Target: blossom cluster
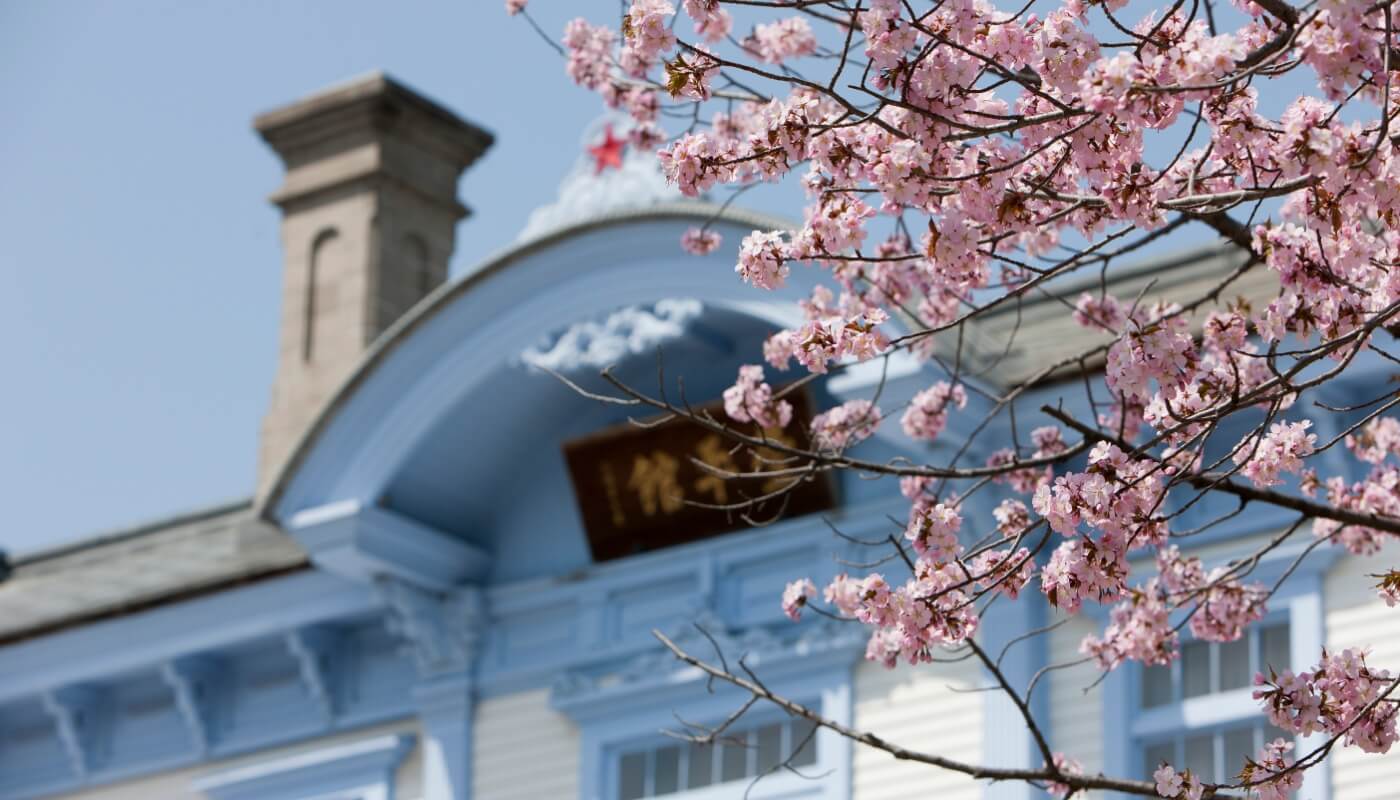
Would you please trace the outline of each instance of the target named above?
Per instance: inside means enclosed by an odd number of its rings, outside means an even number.
[[[696,255],[706,255],[718,248],[722,241],[721,233],[701,227],[690,227],[683,233],[680,240],[682,248],[687,252]]]
[[[1294,762],[1287,754],[1295,747],[1293,743],[1280,738],[1265,744],[1255,758],[1246,763],[1239,775],[1246,782],[1255,784],[1252,788],[1258,800],[1290,800],[1302,786],[1303,774],[1300,770],[1292,769]]]
[[[923,359],[965,354],[962,322],[1092,263],[1108,273],[1137,231],[1169,234],[1176,225],[1205,223],[1250,253],[1233,276],[1220,269],[1199,299],[1113,296],[1106,281],[1074,302],[1072,318],[1091,331],[1104,376],[1088,388],[1091,426],[1073,446],[1058,427],[1035,427],[1025,447],[1013,419],[1006,447],[967,450],[1005,498],[984,521],[931,470],[903,476],[899,488],[912,505],[904,534],[917,559],[908,580],[839,575],[822,593],[835,612],[872,627],[867,656],[884,664],[927,661],[935,648],[959,644],[978,628],[974,600],[997,591],[1014,597],[1033,582],[1051,605],[1073,614],[1087,602],[1108,605],[1108,624],[1080,645],[1102,668],[1171,662],[1180,648],[1172,613],[1186,613],[1191,634],[1205,641],[1233,642],[1264,615],[1268,588],[1245,582],[1238,564],[1209,568],[1169,545],[1169,492],[1222,479],[1257,496],[1303,493],[1350,516],[1346,524],[1321,513],[1311,521],[1314,535],[1360,555],[1378,553],[1400,511],[1400,421],[1381,412],[1344,435],[1346,447],[1370,474],[1317,476],[1319,436],[1292,407],[1320,371],[1349,365],[1400,319],[1400,144],[1382,115],[1400,106],[1394,54],[1399,46],[1384,5],[1327,0],[1297,9],[1237,0],[1235,22],[1204,18],[1189,4],[1127,18],[1125,0],[1063,0],[1035,13],[1004,11],[988,0],[958,0],[918,10],[896,0],[868,0],[819,39],[820,14],[776,12],[742,32],[719,0],[681,0],[693,28],[677,24],[674,0],[627,0],[619,32],[578,19],[564,29],[565,69],[573,80],[632,116],[667,180],[688,197],[789,179],[809,198],[793,231],[753,231],[738,247],[737,279],[768,293],[816,275],[793,324],[764,341],[764,362],[817,375],[904,349]],[[1260,694],[1282,728],[1338,732],[1385,688],[1356,652],[1343,650],[1303,676],[1270,676]],[[980,386],[961,366],[898,408],[903,435],[918,442],[939,441]],[[871,400],[850,400],[811,420],[811,447],[823,457],[843,452],[876,432],[883,414]],[[789,424],[791,412],[751,364],[725,394],[726,412],[737,421]],[[1282,797],[1300,781],[1279,741],[1250,761],[1260,798]],[[1376,703],[1347,737],[1363,749],[1385,749],[1394,738],[1394,702]],[[1270,420],[1208,466],[1207,443],[1218,444],[1230,415],[1254,407]],[[1194,800],[1204,791],[1197,777],[1164,764],[1154,777],[1160,796]],[[1317,91],[1276,102],[1277,77],[1304,66]],[[1270,279],[1269,296],[1229,301],[1232,281],[1250,271]],[[816,585],[804,580],[789,585],[781,606],[794,619],[815,599]],[[694,228],[680,242],[689,253],[713,253],[719,235]],[[1382,599],[1400,604],[1400,583],[1379,575]],[[830,62],[835,74],[811,80],[799,71]],[[1103,41],[1101,14],[1113,14],[1115,33]],[[660,105],[687,103],[684,115]]]
[[[1014,468],[1018,461],[1016,451],[1011,448],[1003,448],[991,453],[986,462],[988,467],[1002,470],[992,480],[1009,485],[1014,492],[1027,493],[1035,491],[1040,485],[1053,479],[1053,470],[1048,466],[1039,469],[1032,467]],[[1046,459],[1064,452],[1067,448],[1061,429],[1055,426],[1043,426],[1032,430],[1031,437],[1034,449],[1030,455],[1030,459]]]
[[[952,385],[947,382],[938,382],[933,386],[916,394],[901,420],[902,429],[910,438],[931,441],[937,438],[946,426],[950,406],[955,405],[959,408],[965,408],[967,403],[966,393],[961,385]]]
[[[1033,507],[1055,531],[1070,539],[1056,548],[1041,574],[1043,592],[1052,604],[1075,613],[1086,598],[1104,602],[1118,598],[1125,590],[1129,569],[1127,558],[1131,550],[1160,544],[1166,539],[1166,523],[1157,510],[1163,490],[1160,472],[1152,461],[1133,459],[1115,445],[1102,441],[1090,451],[1086,471],[1068,473],[1038,486],[1032,499]]]
[[[1254,698],[1261,701],[1271,723],[1279,728],[1303,735],[1321,731],[1333,736],[1344,736],[1344,743],[1369,753],[1386,753],[1397,739],[1396,720],[1400,705],[1391,694],[1397,680],[1387,671],[1366,666],[1364,651],[1346,649],[1339,652],[1323,652],[1321,662],[1314,668],[1295,674],[1291,671],[1256,675]]]
[[[724,407],[728,416],[738,422],[751,422],[765,428],[786,427],[791,420],[793,412],[792,404],[787,401],[775,399],[770,385],[765,382],[763,368],[757,365],[745,365],[740,368],[736,383],[723,392]]]
[[[1267,611],[1266,602],[1269,592],[1262,584],[1246,584],[1232,573],[1230,566],[1219,566],[1209,571],[1205,570],[1200,558],[1184,556],[1176,546],[1163,548],[1157,555],[1157,565],[1162,586],[1178,605],[1194,603],[1195,607],[1190,619],[1190,630],[1199,639],[1217,642],[1228,642],[1238,640],[1248,625],[1262,618]]]
[[[1134,660],[1146,665],[1168,664],[1177,657],[1178,637],[1170,622],[1170,608],[1153,580],[1143,590],[1131,590],[1127,600],[1114,606],[1110,613],[1110,622],[1101,638],[1090,634],[1081,644],[1081,652],[1092,657],[1104,671],[1113,669],[1126,660]]]
[[[1333,476],[1325,481],[1326,501],[1334,507],[1359,514],[1395,518],[1400,517],[1400,467],[1393,464],[1382,464],[1374,467],[1363,480],[1348,483],[1342,476]],[[1377,529],[1359,524],[1345,524],[1333,519],[1319,518],[1313,521],[1313,531],[1316,536],[1340,545],[1355,555],[1372,555],[1379,552],[1384,542],[1395,537]],[[1305,477],[1305,490],[1310,483]]]
[[[1298,422],[1273,424],[1265,435],[1259,436],[1249,436],[1236,446],[1233,455],[1234,462],[1241,465],[1243,474],[1259,487],[1269,487],[1283,483],[1279,476],[1281,472],[1298,473],[1303,469],[1303,458],[1313,454],[1316,436],[1307,432],[1312,422],[1305,420]]]
[[[1161,764],[1153,773],[1154,785],[1158,796],[1172,800],[1201,800],[1204,792],[1204,787],[1200,780],[1188,769],[1178,773],[1171,765]]]
[[[800,620],[801,609],[807,605],[808,599],[816,595],[816,585],[809,579],[804,578],[788,583],[784,590],[781,603],[784,614],[794,621]]]
[[[817,45],[816,37],[808,21],[801,17],[790,17],[775,22],[757,25],[745,44],[747,48],[757,55],[760,60],[772,64],[777,64],[786,60],[812,54],[816,51]]]
[[[868,438],[876,431],[882,419],[880,409],[868,400],[850,400],[814,417],[811,423],[811,436],[813,447],[819,451],[840,452]]]
[[[714,43],[724,39],[732,29],[733,21],[729,12],[721,7],[718,0],[684,0],[683,8],[693,21],[695,32],[707,42]]]

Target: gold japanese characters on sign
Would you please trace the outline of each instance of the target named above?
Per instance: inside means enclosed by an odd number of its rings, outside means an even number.
[[[619,426],[565,444],[563,450],[594,559],[601,561],[697,540],[747,526],[743,517],[769,519],[780,512],[789,517],[831,508],[835,501],[827,478],[823,474],[795,484],[791,476],[727,478],[715,473],[742,474],[794,465],[782,451],[767,447],[747,447],[692,421],[679,419],[652,427]],[[808,444],[805,432],[811,409],[806,394],[797,392],[787,398],[794,404],[794,421],[786,428],[762,431],[768,442],[804,449]],[[769,495],[790,486],[790,491],[741,511],[714,506],[732,506]],[[704,408],[715,420],[728,421],[719,403]],[[746,434],[758,436],[760,430],[751,425],[735,427]]]

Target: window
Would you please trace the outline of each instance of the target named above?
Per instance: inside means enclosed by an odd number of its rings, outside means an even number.
[[[1205,781],[1228,782],[1267,740],[1293,737],[1269,725],[1251,698],[1254,673],[1290,669],[1291,635],[1287,620],[1255,626],[1242,639],[1224,644],[1193,640],[1183,643],[1180,657],[1170,665],[1141,669],[1138,704],[1142,712],[1133,726],[1140,746],[1143,774],[1148,775],[1162,762],[1189,769]]]
[[[1189,770],[1204,781],[1224,783],[1232,782],[1245,763],[1245,759],[1254,757],[1265,742],[1280,738],[1291,739],[1292,735],[1279,730],[1262,720],[1251,724],[1188,735],[1148,744],[1143,749],[1144,777],[1149,777],[1159,764],[1166,763]]]
[[[555,684],[550,705],[575,721],[580,735],[579,796],[596,800],[642,800],[726,800],[744,795],[750,800],[835,800],[849,796],[852,749],[848,741],[836,733],[763,706],[748,708],[713,747],[694,747],[663,732],[685,730],[684,720],[715,727],[744,707],[745,693],[717,687],[709,692],[703,672],[676,664],[671,654],[647,651],[623,670],[600,673],[579,673]],[[713,623],[722,652],[747,653],[768,689],[840,725],[852,724],[852,667],[868,637],[852,627],[797,626],[799,633],[789,639],[742,642]],[[705,648],[710,643],[698,633],[677,632],[673,638],[680,647]],[[795,769],[772,768],[787,762]]]
[[[618,800],[637,800],[641,798],[660,797],[736,781],[749,780],[768,773],[785,763],[797,768],[814,765],[818,759],[814,724],[800,718],[767,723],[747,730],[729,731],[722,741],[712,746],[681,742],[645,749],[635,749],[623,752],[618,760]]]

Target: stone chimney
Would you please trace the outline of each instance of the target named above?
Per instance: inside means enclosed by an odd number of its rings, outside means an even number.
[[[261,497],[297,441],[334,391],[356,367],[370,343],[413,305],[445,280],[457,224],[469,211],[457,199],[458,178],[493,142],[492,135],[390,78],[377,73],[326,90],[255,118],[255,128],[286,165],[285,182],[269,199],[281,208],[284,269],[278,370],[260,441],[258,491]]]

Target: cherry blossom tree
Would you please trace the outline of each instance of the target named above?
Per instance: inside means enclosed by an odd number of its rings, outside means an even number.
[[[1030,782],[1062,797],[1100,788],[1154,798],[1286,797],[1338,748],[1383,754],[1396,745],[1400,676],[1366,660],[1365,641],[1340,652],[1317,652],[1314,667],[1257,674],[1255,697],[1272,725],[1312,739],[1306,753],[1279,739],[1240,765],[1234,782],[1216,785],[1173,764],[1159,764],[1152,777],[1084,774],[1069,754],[1053,752],[1027,701],[1034,687],[1013,685],[976,635],[988,605],[1034,594],[1064,615],[1103,605],[1108,624],[1082,641],[1082,655],[1103,670],[1170,663],[1181,655],[1180,630],[1206,641],[1233,642],[1264,616],[1278,586],[1250,578],[1263,557],[1290,541],[1311,541],[1297,560],[1325,547],[1371,557],[1400,533],[1400,396],[1391,384],[1345,408],[1326,404],[1324,388],[1366,363],[1394,366],[1400,309],[1400,131],[1392,132],[1400,91],[1393,0],[1177,0],[1169,5],[1093,0],[681,0],[633,0],[587,8],[556,37],[540,28],[525,0],[507,0],[563,57],[566,76],[632,118],[631,143],[654,152],[665,175],[685,196],[741,191],[763,182],[799,181],[810,201],[795,231],[753,231],[740,244],[736,275],[759,293],[784,286],[795,267],[824,270],[828,280],[801,304],[806,323],[774,334],[724,394],[725,417],[714,417],[614,379],[607,400],[689,418],[769,457],[760,469],[718,477],[782,479],[787,487],[840,470],[898,479],[911,508],[885,567],[840,575],[823,588],[796,574],[779,601],[790,618],[819,613],[869,628],[868,658],[893,668],[971,652],[1018,708],[1044,760],[1038,769],[999,768],[903,749],[774,694],[753,675],[662,640],[677,656],[712,676],[868,747],[987,780]],[[964,330],[979,318],[1018,305],[1077,273],[1098,279],[1066,312],[1100,341],[994,390],[963,366]],[[880,409],[877,396],[829,408],[810,421],[809,448],[787,446],[739,424],[798,425],[784,396],[820,376],[904,352],[929,361],[944,375],[900,409]],[[1199,241],[1202,231],[1239,255],[1196,294],[1168,303],[1112,295],[1106,288],[1130,256],[1171,241]],[[1249,508],[1276,507],[1297,519],[1249,555],[1212,568],[1183,551],[1182,510],[1209,496],[1228,496],[1236,506],[1206,528]],[[850,450],[894,419],[912,443],[935,443],[950,429],[1012,431],[983,464],[964,464],[968,443],[940,463],[863,461]],[[1079,400],[1018,409],[1033,389],[1064,378]],[[1382,563],[1373,572],[1381,600],[1400,603],[1400,572]],[[720,234],[701,225],[677,244],[698,255],[717,249]],[[1261,272],[1273,277],[1268,296],[1229,301],[1231,290]],[[974,518],[970,499],[980,493],[1000,493],[991,518]],[[1346,417],[1341,433],[1322,438],[1313,422]],[[1046,421],[1021,439],[1015,414]],[[767,496],[731,505],[749,512]]]

